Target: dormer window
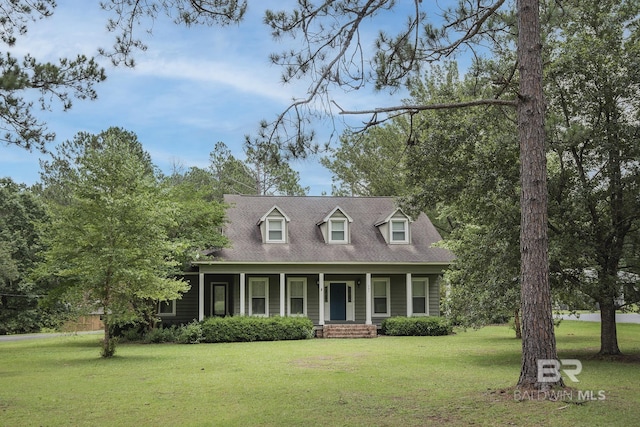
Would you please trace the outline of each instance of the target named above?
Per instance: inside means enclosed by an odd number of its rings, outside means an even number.
[[[390,228],[390,241],[393,243],[408,243],[408,219],[392,219],[390,222],[391,227]]]
[[[353,221],[354,220],[339,207],[336,207],[320,221],[316,224],[319,226],[326,243],[333,244],[349,244],[351,241],[350,230],[350,226]]]
[[[271,242],[278,243],[284,242],[284,234],[285,224],[284,218],[280,219],[267,219],[267,242]]]
[[[260,219],[257,224],[260,227],[263,243],[288,243],[288,224],[291,220],[289,218],[279,207],[275,206],[263,215]]]
[[[397,209],[385,218],[374,224],[379,229],[387,244],[408,244],[411,242],[410,223],[412,222],[411,218],[406,215],[399,209]]]

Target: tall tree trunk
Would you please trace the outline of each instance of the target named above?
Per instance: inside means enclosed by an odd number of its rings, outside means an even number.
[[[111,341],[110,328],[110,324],[108,318],[105,314],[104,319],[104,335],[102,345],[102,354],[101,352],[102,357],[110,357],[110,349]]]
[[[606,298],[599,301],[601,320],[601,345],[599,353],[601,355],[619,355],[621,352],[618,346],[616,321],[615,316],[616,312],[614,300],[610,298]]]
[[[541,43],[538,0],[518,0],[518,64],[520,76],[520,89],[517,115],[520,146],[521,204],[521,227],[520,236],[521,258],[522,344],[522,361],[520,377],[517,386],[521,388],[547,389],[555,385],[563,386],[562,380],[555,382],[538,382],[538,359],[557,359],[556,347],[552,315],[549,279],[547,222],[547,184],[542,73],[542,47]]]
[[[619,286],[618,282],[620,261],[622,257],[625,239],[630,228],[625,207],[624,186],[622,182],[623,170],[620,148],[613,148],[608,151],[607,174],[609,178],[609,199],[611,214],[611,222],[612,234],[602,241],[606,242],[602,248],[602,258],[604,262],[599,276],[600,294],[598,300],[601,316],[601,342],[600,355],[616,355],[621,354],[618,344],[617,335],[617,328],[615,316],[616,312],[615,300]],[[607,134],[611,136],[613,140],[617,140],[618,136],[615,130],[615,119],[608,119]],[[609,145],[614,145],[611,141],[607,141]]]
[[[115,352],[115,341],[111,334],[111,328],[113,324],[113,319],[110,301],[110,285],[111,269],[109,268],[107,276],[108,278],[105,287],[105,296],[102,304],[103,312],[104,333],[102,350],[101,355],[104,358],[108,358],[113,356]]]
[[[515,330],[516,338],[521,339],[522,339],[522,332],[520,318],[520,313],[519,309],[516,309],[514,313],[514,328]]]

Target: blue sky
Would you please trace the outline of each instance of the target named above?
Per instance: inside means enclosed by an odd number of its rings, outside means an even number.
[[[61,112],[58,104],[52,112],[43,112],[40,116],[56,134],[58,142],[70,139],[80,131],[97,133],[112,126],[122,127],[135,133],[158,167],[169,173],[173,165],[207,167],[209,155],[217,141],[223,141],[237,157],[243,158],[242,147],[245,135],[254,133],[261,119],[272,119],[286,107],[292,98],[305,96],[307,82],[302,81],[289,85],[280,84],[280,68],[269,63],[268,54],[284,48],[272,40],[268,28],[261,22],[264,8],[281,9],[288,1],[265,0],[251,3],[245,21],[239,25],[228,27],[197,27],[187,28],[175,25],[163,15],[153,25],[152,35],[144,34],[146,26],[137,30],[148,47],[148,51],[136,53],[137,66],[133,69],[112,66],[107,59],[99,58],[106,70],[108,80],[97,86],[98,97],[96,101],[75,101],[71,111]],[[75,0],[62,0],[51,18],[31,24],[27,36],[19,38],[12,52],[16,55],[31,54],[40,60],[55,60],[60,57],[74,57],[79,53],[97,57],[97,47],[111,47],[114,36],[106,31],[107,13],[100,9],[97,1]],[[39,159],[45,155],[10,146],[0,145],[0,176],[9,176],[19,183],[34,184],[39,178]],[[310,186],[310,195],[331,194],[331,173],[319,165],[317,158],[292,162],[291,166],[300,172],[302,186]],[[369,108],[390,105],[390,94],[360,91],[355,93],[334,93],[333,97],[346,109]],[[320,136],[318,142],[322,143],[332,130],[329,122],[315,129]],[[374,28],[371,33],[366,39],[373,40]],[[398,15],[399,22],[404,22],[404,15]]]

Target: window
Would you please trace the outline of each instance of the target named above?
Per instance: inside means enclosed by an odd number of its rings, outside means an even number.
[[[249,308],[249,315],[260,316],[269,316],[268,305],[268,294],[269,282],[267,278],[249,278],[249,297],[250,301]]]
[[[347,243],[347,221],[344,219],[332,219],[329,222],[330,231],[329,229],[330,239],[330,243]]]
[[[408,243],[408,221],[404,219],[401,220],[391,220],[390,223],[391,242],[400,243]]]
[[[168,301],[163,301],[159,302],[158,307],[158,315],[161,316],[175,316],[176,314],[176,302],[175,300],[172,300]]]
[[[414,315],[422,315],[426,316],[429,315],[429,300],[428,296],[429,288],[429,283],[427,278],[412,278],[412,303],[413,307],[412,311]]]
[[[376,316],[390,316],[390,278],[374,278],[372,281],[373,315]]]
[[[284,219],[267,219],[267,242],[285,242],[284,235],[285,237],[284,230]]]
[[[288,278],[288,315],[293,316],[304,316],[307,312],[307,278]]]

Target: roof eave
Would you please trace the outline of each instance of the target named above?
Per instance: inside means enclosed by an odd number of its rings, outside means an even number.
[[[453,261],[412,261],[386,262],[382,263],[376,260],[366,261],[346,261],[342,262],[330,261],[297,261],[293,262],[285,261],[235,261],[213,260],[201,260],[192,262],[193,265],[293,265],[324,265],[328,264],[335,265],[360,265],[381,264],[398,266],[407,265],[415,265],[446,266],[450,265]]]

